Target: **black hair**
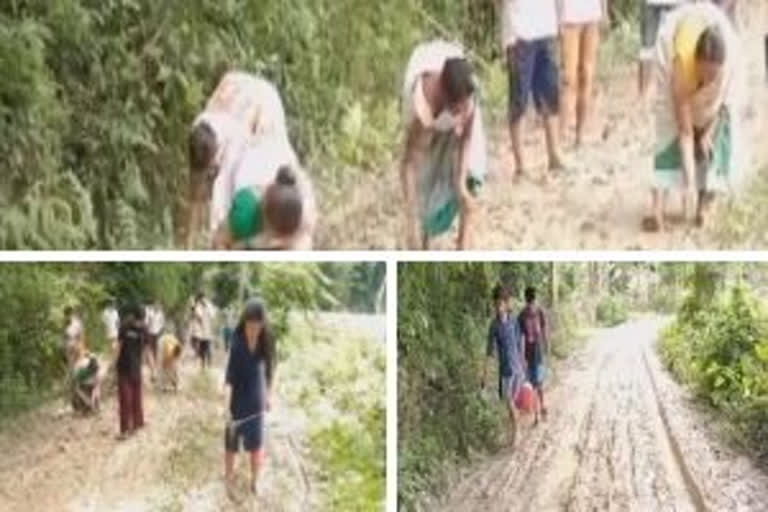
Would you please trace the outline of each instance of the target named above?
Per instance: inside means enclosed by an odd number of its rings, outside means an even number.
[[[74,313],[74,308],[71,306],[67,306],[64,308],[64,312],[65,316],[69,317],[70,316]]]
[[[131,318],[134,320],[139,320],[143,319],[143,308],[139,304],[134,302],[130,302],[125,305],[122,310],[120,314],[121,319],[124,318],[126,319]]]
[[[266,309],[262,301],[258,299],[250,299],[246,304],[234,332],[234,337],[241,339],[245,342],[245,323],[248,321],[256,321],[262,323],[262,328],[257,341],[256,352],[265,362],[266,377],[267,385],[271,385],[273,375],[276,362],[276,341],[268,321]]]
[[[88,373],[91,374],[95,374],[98,370],[99,366],[97,358],[93,356],[91,356],[88,363],[87,368]]]
[[[704,30],[697,42],[695,52],[695,56],[697,60],[711,62],[718,64],[724,64],[726,54],[725,43],[722,35],[717,27],[712,26]]]
[[[533,303],[536,299],[536,289],[531,286],[527,286],[524,292],[525,301],[528,303]]]
[[[497,284],[494,288],[492,293],[492,297],[494,304],[502,300],[506,302],[509,298],[509,292],[507,288],[501,284]]]
[[[278,171],[274,184],[268,188],[265,199],[265,216],[271,228],[281,235],[290,235],[296,232],[301,224],[303,213],[303,203],[301,193],[297,185],[297,179],[296,172],[288,166],[282,166]]]
[[[216,155],[218,144],[216,135],[209,123],[202,121],[195,125],[190,133],[188,140],[189,162],[191,170],[194,174],[199,174],[206,170],[211,164]]]
[[[440,79],[442,87],[446,95],[448,104],[454,105],[470,97],[475,91],[475,86],[471,67],[467,59],[460,57],[447,59],[444,64]]]

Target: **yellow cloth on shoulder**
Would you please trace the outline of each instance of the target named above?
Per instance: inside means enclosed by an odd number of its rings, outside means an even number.
[[[708,26],[707,20],[700,16],[690,15],[681,21],[677,29],[674,41],[674,53],[681,65],[683,71],[686,88],[690,94],[697,90],[698,84],[696,73],[696,49],[699,39]]]

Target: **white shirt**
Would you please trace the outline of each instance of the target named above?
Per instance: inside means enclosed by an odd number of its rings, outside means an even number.
[[[204,300],[196,303],[194,309],[194,319],[192,323],[192,335],[198,339],[213,340],[214,338],[212,326],[214,313],[212,305]]]
[[[67,345],[71,345],[78,341],[82,339],[83,331],[83,327],[82,322],[79,317],[73,316],[70,321],[65,331],[66,337],[66,341]]]
[[[162,332],[164,325],[165,318],[163,313],[161,309],[153,307],[150,307],[148,310],[147,321],[148,319],[148,329],[150,334],[157,336]]]
[[[569,24],[576,24],[593,23],[601,20],[603,15],[602,0],[563,0],[562,22]]]
[[[517,39],[528,41],[556,37],[558,33],[558,20],[556,0],[504,0],[502,11],[502,40],[504,48]]]
[[[111,307],[105,309],[102,314],[102,322],[104,326],[107,338],[111,340],[118,338],[119,319],[119,315],[116,309]]]

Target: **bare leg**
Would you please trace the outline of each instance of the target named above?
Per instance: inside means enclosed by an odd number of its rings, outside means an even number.
[[[664,229],[664,223],[663,212],[666,192],[654,187],[651,191],[651,215],[644,218],[642,224],[644,230],[650,232],[657,232]]]
[[[549,115],[545,117],[544,124],[549,164],[549,170],[553,171],[564,170],[564,165],[560,153],[557,126],[558,119],[556,115]]]
[[[257,493],[257,484],[259,472],[262,464],[262,459],[263,455],[261,451],[258,450],[250,452],[251,474],[251,483],[250,487],[251,491],[255,494]]]
[[[563,77],[562,92],[562,101],[560,115],[560,133],[565,145],[568,144],[568,136],[571,128],[573,117],[573,112],[576,107],[576,103],[578,80],[580,44],[582,29],[582,25],[567,25],[563,27],[561,36]]]
[[[585,130],[589,123],[592,106],[592,95],[594,91],[594,80],[599,42],[600,34],[598,23],[593,23],[586,26],[581,34],[581,59],[579,65],[579,96],[577,106],[576,146],[578,146],[582,143]]]
[[[516,446],[517,436],[517,416],[514,404],[511,398],[507,403],[507,406],[510,424],[509,427],[509,443],[513,448]]]
[[[459,217],[459,232],[457,246],[457,250],[468,250],[470,243],[471,222],[473,215],[472,208],[462,208]]]
[[[523,121],[522,118],[520,120],[510,123],[510,131],[513,155],[515,162],[515,170],[514,174],[515,178],[522,177],[525,173],[525,166],[523,161],[522,138],[521,134]]]
[[[232,483],[234,468],[235,452],[233,452],[226,450],[224,459],[225,467],[225,479],[228,486]]]
[[[547,414],[547,411],[544,400],[543,385],[539,384],[536,389],[537,389],[538,396],[539,400],[539,407],[543,418],[546,418]]]

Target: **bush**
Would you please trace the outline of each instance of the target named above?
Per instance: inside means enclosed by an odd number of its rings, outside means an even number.
[[[737,287],[716,297],[709,308],[692,314],[682,315],[662,333],[659,349],[662,360],[677,378],[691,386],[696,395],[718,410],[724,412],[746,444],[756,450],[757,455],[768,462],[768,430],[765,425],[768,418],[768,313],[763,303],[746,288]]]
[[[624,323],[628,318],[628,313],[627,306],[623,298],[613,295],[601,298],[596,307],[596,321],[601,325],[611,327]]]

